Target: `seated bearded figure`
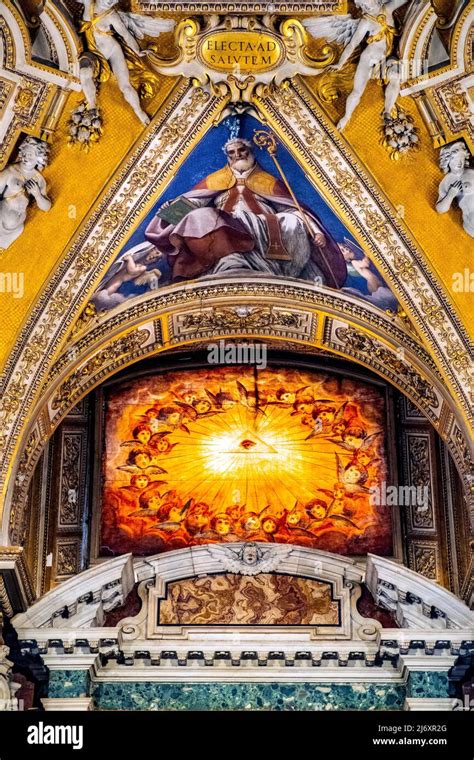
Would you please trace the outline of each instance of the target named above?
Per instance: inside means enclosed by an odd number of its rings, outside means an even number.
[[[202,276],[257,273],[299,278],[340,289],[347,277],[347,266],[339,247],[316,214],[298,201],[283,182],[261,168],[255,159],[250,141],[238,138],[225,143],[226,165],[203,179],[193,189],[174,200],[163,204],[145,230],[146,243],[142,243],[130,250],[113,266],[92,300],[99,310],[114,307],[126,299],[119,290],[123,284],[132,280],[138,285],[147,285],[152,289],[156,288],[162,275],[160,264],[165,261],[171,282],[194,279]]]

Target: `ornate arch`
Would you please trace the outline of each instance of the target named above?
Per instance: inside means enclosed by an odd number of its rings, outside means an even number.
[[[132,229],[141,220],[184,159],[227,104],[227,94],[216,95],[192,86],[188,80],[180,80],[139,143],[135,146],[77,234],[22,331],[5,373],[2,410],[2,440],[6,453],[2,477],[6,507],[3,514],[3,534],[6,538],[13,495],[13,461],[23,446],[26,454],[37,446],[31,437],[30,414],[51,389],[49,374],[61,351],[70,373],[75,363],[70,331],[93,290]],[[392,287],[433,357],[431,361],[414,336],[408,341],[408,331],[399,329],[396,344],[380,312],[359,320],[358,327],[367,333],[382,319],[382,345],[391,345],[393,353],[406,344],[412,370],[416,374],[421,360],[424,375],[445,400],[451,422],[439,430],[446,437],[457,441],[453,449],[457,462],[465,462],[468,452],[468,421],[472,413],[468,397],[469,377],[469,341],[440,283],[435,280],[418,245],[367,172],[362,170],[354,154],[322,113],[303,82],[297,79],[283,88],[260,90],[253,100],[258,111],[306,169],[312,181],[364,245]],[[169,299],[169,304],[188,298],[195,286],[189,285],[163,290],[157,301]],[[234,285],[223,286],[214,281],[195,287],[204,303],[225,286],[230,294]],[[282,288],[278,296],[288,302],[289,285],[272,283],[268,290]],[[340,296],[325,289],[319,296],[325,305]],[[163,350],[170,337],[164,324],[159,350]],[[363,349],[352,346],[352,357],[363,362]],[[349,298],[338,303],[339,316],[347,313]],[[343,343],[326,346],[330,350],[345,354]],[[51,431],[38,427],[36,434],[42,442]],[[128,345],[124,352],[129,362],[134,360]],[[416,359],[413,344],[419,346],[421,359]],[[119,309],[109,317],[114,320],[123,312]],[[256,329],[247,333],[259,337],[263,334]],[[25,462],[21,457],[19,476]],[[141,312],[141,301],[135,308]],[[273,337],[280,339],[277,329]]]
[[[79,67],[78,60],[78,56],[80,48],[80,40],[72,25],[70,18],[65,14],[64,9],[54,2],[46,2],[44,10],[39,19],[49,37],[57,59],[59,69],[72,75],[78,79],[78,73]]]
[[[22,544],[25,525],[26,498],[30,476],[46,442],[73,406],[90,391],[122,369],[150,356],[159,356],[187,347],[198,347],[219,339],[251,338],[315,355],[323,353],[344,357],[373,370],[404,393],[426,415],[449,448],[465,481],[469,471],[457,410],[432,359],[408,326],[351,296],[292,281],[282,282],[256,276],[238,280],[221,278],[184,287],[174,286],[161,295],[152,292],[136,299],[132,305],[127,305],[78,326],[65,351],[53,365],[41,391],[40,400],[31,415],[31,423],[11,496],[14,509],[10,516],[10,542]]]

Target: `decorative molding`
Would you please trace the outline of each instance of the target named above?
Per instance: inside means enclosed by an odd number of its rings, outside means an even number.
[[[74,575],[80,571],[81,557],[81,540],[77,538],[73,539],[58,538],[56,546],[55,558],[56,576],[57,580]]]
[[[427,681],[445,674],[459,656],[472,650],[473,615],[461,601],[442,588],[394,562],[368,555],[366,571],[361,563],[332,554],[293,546],[289,552],[279,545],[257,544],[267,555],[261,558],[245,551],[249,544],[227,544],[225,549],[236,553],[231,570],[235,572],[234,561],[267,572],[267,561],[273,552],[277,572],[305,578],[317,578],[333,586],[333,594],[342,604],[341,626],[287,626],[278,628],[261,626],[164,626],[158,624],[157,603],[164,596],[167,585],[180,578],[201,578],[229,571],[229,556],[214,553],[215,546],[199,546],[134,560],[128,555],[105,561],[66,581],[12,620],[22,650],[40,656],[51,671],[78,671],[95,683],[129,682],[194,683],[250,682],[377,683],[389,682],[407,685],[412,673],[427,672]],[[355,606],[366,576],[372,588],[391,585],[403,614],[404,628],[384,628],[374,620],[361,617]],[[137,616],[122,619],[113,627],[103,627],[103,608],[119,605],[136,583],[143,603]],[[434,608],[439,617],[431,615]]]
[[[100,350],[77,368],[60,387],[59,391],[53,398],[49,406],[51,422],[58,415],[63,415],[65,410],[69,410],[74,401],[84,395],[84,387],[97,383],[97,376],[110,374],[111,369],[115,372],[118,367],[131,362],[135,358],[147,353],[144,348],[156,350],[157,346],[161,345],[152,323],[139,330],[129,332],[126,336],[116,339],[106,347]]]
[[[61,451],[62,455],[58,518],[58,527],[64,527],[68,528],[80,526],[81,509],[85,496],[85,454],[86,436],[85,431],[70,429],[63,429]]]
[[[407,697],[405,701],[404,708],[405,711],[451,711],[459,709],[460,700],[448,697],[444,698],[420,697],[421,698]]]
[[[230,0],[208,0],[204,3],[200,2],[184,2],[177,4],[173,1],[157,0],[137,0],[137,5],[143,12],[155,12],[172,14],[176,13],[180,15],[194,13],[250,13],[257,14],[268,13],[269,7],[267,2],[260,0],[247,0],[234,2]],[[282,0],[273,0],[272,5],[272,11],[288,14],[296,13],[301,14],[317,14],[341,11],[345,8],[343,0],[314,0],[314,2],[297,2]]]
[[[220,335],[253,335],[258,334],[262,336],[283,337],[292,340],[310,341],[314,340],[317,324],[316,315],[309,312],[289,310],[272,306],[247,306],[243,305],[231,307],[212,307],[190,310],[180,314],[175,313],[169,317],[169,324],[170,342],[175,343],[202,338],[214,338]]]
[[[462,137],[474,152],[474,123],[472,117],[472,73],[473,69],[474,13],[471,3],[459,3],[454,17],[442,26],[431,4],[426,3],[424,7],[420,8],[418,18],[414,18],[409,29],[409,39],[403,40],[403,60],[407,62],[410,75],[402,86],[401,96],[414,96],[422,117],[425,122],[435,147]],[[450,60],[446,65],[434,66],[429,70],[420,71],[420,61],[427,61],[429,48],[434,36],[449,29],[448,48]]]
[[[428,579],[436,581],[440,580],[441,570],[439,563],[439,555],[437,542],[412,539],[409,545],[409,561],[410,567]]]
[[[325,342],[328,347],[344,353],[362,361],[391,379],[403,390],[419,400],[423,399],[423,405],[433,423],[440,419],[441,407],[441,395],[436,393],[431,383],[422,377],[421,373],[414,368],[414,361],[405,356],[405,349],[399,345],[396,350],[387,348],[383,342],[357,329],[350,326],[345,322],[336,319],[326,321],[326,329]]]
[[[106,609],[117,606],[123,602],[135,583],[132,558],[127,554],[107,561],[73,576],[56,588],[44,595],[41,599],[15,618],[15,624],[19,628],[62,628],[69,625],[68,621],[75,617],[77,624],[84,629],[97,624]]]
[[[389,560],[368,554],[366,582],[376,602],[396,615],[397,622],[404,628],[419,627],[432,628],[438,630],[462,628],[473,630],[474,615],[464,603],[453,594],[418,572],[399,565]],[[418,542],[422,549],[425,545],[436,550],[436,545],[425,542]]]
[[[2,90],[9,92],[4,102],[0,127],[0,169],[6,164],[21,132],[25,132],[43,139],[49,139],[56,126],[67,99],[67,90],[79,90],[78,69],[78,59],[79,47],[76,34],[71,34],[69,23],[59,10],[50,8],[50,3],[43,14],[45,26],[55,30],[54,43],[58,51],[58,66],[49,66],[32,60],[31,40],[23,18],[11,0],[5,0],[2,4],[0,14],[0,36],[3,43],[0,47],[0,65]]]
[[[6,593],[7,598],[3,597],[2,604],[5,611],[12,609],[14,613],[25,609],[33,603],[35,596],[29,570],[26,563],[25,554],[23,547],[13,546],[0,546],[0,576],[3,582],[2,588]]]
[[[92,697],[66,697],[62,698],[42,698],[41,702],[45,711],[89,711],[93,710],[93,702]]]
[[[14,613],[13,608],[10,602],[9,596],[6,587],[5,582],[2,576],[0,576],[0,609],[4,612],[7,617],[12,617]]]
[[[405,477],[404,481],[408,486],[412,486],[423,491],[427,498],[410,504],[407,509],[409,530],[425,534],[436,534],[436,518],[434,508],[435,489],[433,481],[434,464],[432,460],[432,441],[429,430],[423,431],[415,431],[411,429],[403,432],[404,463]]]

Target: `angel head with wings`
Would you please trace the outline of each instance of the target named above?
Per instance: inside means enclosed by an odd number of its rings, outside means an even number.
[[[230,572],[248,575],[255,575],[259,573],[272,572],[276,570],[280,563],[290,556],[293,550],[292,546],[276,545],[268,547],[262,546],[254,542],[247,542],[241,545],[237,544],[233,546],[235,547],[210,544],[205,547],[214,560],[217,560],[224,568]]]

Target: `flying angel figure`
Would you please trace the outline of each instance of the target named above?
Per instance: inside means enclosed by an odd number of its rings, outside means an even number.
[[[265,412],[260,408],[259,403],[259,399],[256,391],[249,391],[240,381],[236,381],[236,383],[239,395],[239,400],[242,405],[246,408],[252,411],[256,414],[261,414],[265,416]]]
[[[327,439],[340,447],[348,451],[355,452],[364,452],[369,451],[376,442],[383,435],[382,431],[378,431],[366,437],[359,446],[355,446],[342,440],[332,438]]]
[[[176,405],[178,406],[183,410],[183,414],[185,418],[191,421],[195,421],[199,419],[215,415],[220,413],[219,411],[211,409],[211,403],[207,399],[203,399],[200,405],[199,400],[195,406],[177,400]],[[202,405],[202,412],[200,410]],[[187,432],[190,431],[186,428]]]
[[[304,440],[310,440],[311,438],[320,436],[326,438],[324,425],[319,417],[316,419],[311,432]],[[339,424],[343,420],[346,407],[348,402],[346,400],[338,409],[334,414],[333,422],[333,426]],[[334,403],[331,399],[316,399],[314,404],[327,404]]]
[[[393,13],[410,0],[390,0],[386,3],[381,0],[355,0],[355,4],[362,12],[361,17],[355,19],[348,14],[303,20],[304,25],[315,39],[322,39],[344,45],[344,49],[337,64],[327,67],[333,70],[340,70],[348,61],[359,45],[365,41],[366,46],[360,56],[354,76],[353,89],[347,99],[345,113],[337,125],[339,130],[343,130],[348,123],[364,92],[368,82],[377,67],[381,66],[393,50],[395,38],[400,33],[396,30]]]
[[[237,401],[231,393],[223,392],[220,388],[217,394],[212,393],[209,389],[204,389],[207,395],[216,409],[222,410],[227,409],[237,403]]]
[[[149,123],[150,119],[141,107],[138,94],[132,86],[124,50],[131,56],[146,57],[149,51],[140,49],[137,40],[143,40],[145,35],[155,37],[174,28],[176,22],[170,19],[154,18],[138,14],[125,12],[118,9],[116,0],[79,0],[84,6],[83,22],[79,31],[84,33],[88,50],[79,58],[81,85],[89,108],[95,108],[97,92],[96,81],[106,81],[112,72],[125,99],[132,107],[138,117],[145,125]]]
[[[167,474],[167,470],[164,469],[155,465],[150,465],[146,467],[142,468],[135,465],[122,465],[116,469],[135,475],[144,472],[149,476],[152,475]]]
[[[345,490],[349,494],[371,493],[371,489],[364,486],[363,483],[366,482],[368,475],[367,471],[363,468],[351,463],[345,466],[338,454],[335,453],[338,482]]]

